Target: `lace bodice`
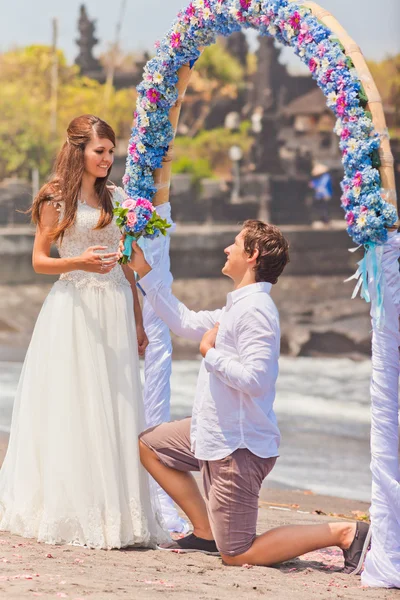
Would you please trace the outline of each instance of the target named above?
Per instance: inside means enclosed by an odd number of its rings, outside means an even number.
[[[90,246],[100,245],[109,247],[102,252],[117,251],[121,234],[114,221],[102,229],[95,229],[99,219],[100,211],[84,203],[79,202],[74,226],[66,231],[61,243],[56,243],[61,258],[79,256]],[[59,281],[69,282],[79,287],[85,287],[89,286],[101,288],[111,286],[130,285],[126,278],[120,265],[118,263],[110,272],[105,274],[80,271],[73,271],[61,274]],[[115,188],[113,195],[113,202],[124,200],[123,191],[119,188]],[[62,217],[63,206],[60,201],[58,209]]]

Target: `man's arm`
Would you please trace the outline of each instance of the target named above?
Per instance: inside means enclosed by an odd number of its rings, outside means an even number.
[[[277,371],[277,362],[279,354],[279,328],[274,319],[271,319],[255,307],[252,311],[243,316],[237,330],[237,354],[239,359],[221,355],[215,347],[208,348],[205,357],[205,363],[206,369],[214,374],[227,385],[251,396],[256,397],[263,395],[271,384],[271,380],[275,382]]]
[[[204,333],[215,325],[221,313],[221,309],[214,311],[201,311],[197,312],[190,310],[172,294],[170,287],[164,283],[160,273],[156,269],[152,270],[150,266],[146,261],[143,252],[135,242],[132,246],[133,249],[132,258],[128,265],[137,272],[140,277],[140,286],[145,293],[147,298],[158,317],[163,320],[176,335],[199,342],[202,338]]]

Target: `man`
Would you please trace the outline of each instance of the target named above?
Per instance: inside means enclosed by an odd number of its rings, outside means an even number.
[[[289,260],[288,244],[278,228],[259,221],[246,221],[232,245],[225,249],[227,259],[221,272],[232,279],[235,289],[228,294],[226,306],[222,310],[193,312],[175,298],[158,273],[149,266],[137,244],[133,244],[133,253],[130,265],[140,276],[140,285],[158,316],[163,319],[174,333],[198,341],[203,359],[199,374],[192,418],[162,424],[143,433],[140,437],[141,460],[146,469],[185,512],[193,525],[193,534],[160,548],[166,550],[195,551],[220,555],[227,565],[271,565],[319,548],[337,545],[344,551],[346,572],[359,572],[369,543],[368,525],[364,524],[337,523],[317,525],[280,527],[256,537],[259,492],[264,478],[270,473],[277,459],[280,436],[273,408],[280,342],[279,314],[270,296],[271,286],[275,284]],[[205,502],[201,495],[191,471],[201,471],[204,485]]]
[[[314,191],[314,206],[317,213],[320,217],[323,223],[328,224],[330,220],[329,211],[329,204],[332,198],[333,193],[332,184],[332,179],[328,167],[319,162],[313,168],[311,174],[312,178],[309,185]]]

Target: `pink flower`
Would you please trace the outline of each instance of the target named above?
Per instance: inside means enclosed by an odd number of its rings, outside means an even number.
[[[267,26],[269,26],[271,21],[271,19],[268,15],[265,15],[261,16],[261,23]]]
[[[313,58],[311,58],[308,65],[311,72],[315,72],[318,66],[318,65],[317,61]]]
[[[342,204],[345,208],[346,207],[350,204],[350,200],[346,197],[344,197],[346,196],[342,197]]]
[[[146,95],[149,101],[155,104],[160,98],[160,92],[154,88],[150,88],[152,89],[147,90]]]
[[[144,198],[138,198],[137,203],[136,201],[137,206],[140,206],[144,208],[153,212],[155,209],[155,208],[152,203],[148,200]]]
[[[360,212],[362,214],[366,213],[367,211],[368,213],[368,207],[364,206],[362,206]]]
[[[185,11],[186,15],[188,15],[190,17],[195,15],[195,8],[192,3],[190,4],[189,4]]]
[[[349,226],[354,224],[355,220],[355,216],[353,212],[351,211],[349,211],[346,215],[346,219],[347,223]]]
[[[158,40],[154,43],[154,47],[157,49],[159,49],[161,44],[160,45],[160,41]]]
[[[348,128],[344,128],[341,134],[341,138],[342,140],[346,140],[350,137],[351,133],[349,129]]]
[[[122,181],[124,185],[126,185],[130,182],[130,178],[128,174],[125,174],[123,177]]]
[[[243,10],[247,10],[251,4],[251,0],[240,0],[240,4]]]
[[[337,112],[339,115],[343,115],[345,112],[346,106],[347,108],[346,98],[344,94],[341,94],[338,98],[336,104],[336,108]]]
[[[296,11],[295,11],[289,20],[289,24],[296,30],[299,29],[301,21],[301,15]]]
[[[151,82],[153,81],[153,77],[149,72],[147,75],[146,73],[145,80]]]
[[[317,51],[318,56],[321,58],[325,55],[326,51],[326,48],[322,42],[318,44]]]
[[[174,32],[171,36],[171,46],[174,48],[176,48],[180,46],[181,44],[181,34],[178,32]]]
[[[129,198],[122,203],[122,206],[123,208],[132,209],[135,207],[136,203],[135,201]]]
[[[135,143],[132,143],[129,147],[128,152],[129,150],[129,154],[134,155],[136,152],[137,154],[137,148]]]
[[[242,23],[243,23],[247,20],[246,19],[241,11],[237,11],[236,16],[237,20]]]
[[[357,187],[361,187],[362,183],[362,173],[358,171],[354,176],[352,181],[354,186]]]
[[[307,44],[312,42],[313,38],[309,31],[309,27],[307,23],[303,22],[301,25],[300,29],[300,33],[298,37],[298,40],[301,45],[304,41]]]
[[[134,211],[130,211],[127,216],[127,224],[130,228],[134,227],[137,221],[137,217],[135,212]]]

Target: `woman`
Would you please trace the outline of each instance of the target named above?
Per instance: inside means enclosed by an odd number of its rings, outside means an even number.
[[[33,220],[37,225],[33,254],[33,265],[36,272],[60,276],[47,297],[37,321],[20,379],[14,409],[8,452],[0,474],[0,529],[53,544],[60,543],[83,545],[96,548],[118,548],[131,545],[152,546],[167,537],[155,507],[155,492],[150,492],[148,477],[140,465],[137,439],[144,426],[138,354],[143,352],[147,344],[134,280],[128,269],[117,264],[120,233],[113,219],[113,203],[124,196],[121,190],[107,185],[115,146],[115,134],[108,124],[93,115],[84,115],[73,120],[68,127],[66,140],[57,158],[54,175],[34,200],[32,210]],[[61,258],[51,258],[50,249],[55,240]]]

